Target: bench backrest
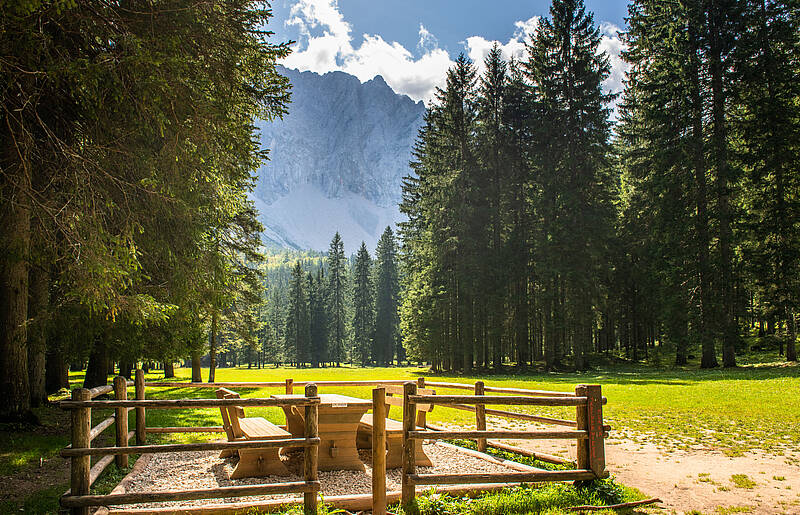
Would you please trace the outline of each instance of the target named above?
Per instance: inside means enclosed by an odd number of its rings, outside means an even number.
[[[245,418],[244,409],[239,406],[220,406],[221,415],[223,422],[223,427],[229,440],[232,441],[243,436],[239,422],[239,418]],[[237,399],[241,397],[237,392],[224,388],[220,388],[216,390],[216,395],[218,399]]]

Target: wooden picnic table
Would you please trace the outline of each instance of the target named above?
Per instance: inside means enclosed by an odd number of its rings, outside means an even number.
[[[364,464],[360,460],[356,443],[357,433],[361,417],[372,407],[372,401],[336,394],[320,394],[320,404],[318,410],[318,430],[320,439],[318,465],[319,470],[365,470]],[[304,413],[303,408],[292,407],[283,407],[287,422],[287,430],[295,437],[302,437],[304,433]],[[300,398],[304,395],[288,394],[276,394],[271,397],[283,399]]]

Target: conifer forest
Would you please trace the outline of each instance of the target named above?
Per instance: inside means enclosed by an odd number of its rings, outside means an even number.
[[[69,386],[69,370],[86,370],[85,387],[106,384],[110,371],[129,376],[137,364],[161,363],[168,378],[176,363],[192,367],[192,380],[214,382],[216,366],[366,366],[425,362],[436,372],[584,371],[600,358],[707,368],[736,366],[750,335],[774,336],[783,361],[796,361],[800,281],[800,7],[798,0],[632,0],[621,55],[630,68],[621,95],[603,92],[611,69],[596,20],[580,0],[556,0],[525,43],[523,58],[506,60],[497,44],[480,64],[460,54],[427,108],[403,185],[400,225],[386,228],[375,250],[355,240],[349,257],[337,232],[327,252],[265,248],[254,202],[255,172],[270,152],[259,145],[255,120],[277,121],[292,109],[290,83],[275,67],[291,50],[270,32],[271,5],[256,0],[195,1],[6,0],[0,8],[0,71],[3,101],[0,134],[0,348],[0,420],[25,420],[52,393]]]

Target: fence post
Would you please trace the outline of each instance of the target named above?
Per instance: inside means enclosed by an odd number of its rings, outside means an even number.
[[[373,419],[372,442],[372,500],[373,498],[372,511],[373,515],[386,515],[386,440],[385,423],[386,417],[385,390],[384,386],[373,389]]]
[[[71,440],[72,448],[90,448],[90,443],[89,437],[91,421],[91,408],[77,408],[72,410],[71,417]],[[76,456],[71,458],[71,496],[89,495],[90,469],[90,456]],[[83,401],[91,401],[91,395],[88,389],[82,388],[72,390],[72,400]],[[71,515],[88,515],[89,511],[88,506],[70,509]]]
[[[588,450],[589,467],[593,472],[597,478],[606,477],[605,464],[604,433],[603,424],[602,401],[602,393],[600,385],[586,385],[586,395],[588,399],[587,412],[588,440],[587,438]]]
[[[414,501],[415,493],[415,486],[409,483],[407,475],[415,473],[415,448],[414,441],[408,437],[410,431],[415,430],[416,414],[416,405],[410,401],[409,396],[417,394],[417,387],[415,383],[411,382],[406,382],[404,386],[403,419],[403,450],[401,492],[401,501],[404,506],[408,506]]]
[[[577,468],[581,470],[587,470],[590,468],[589,451],[589,446],[588,439],[577,438],[577,452],[576,456]],[[588,431],[588,406],[580,405],[576,407],[576,414],[577,430]],[[587,397],[587,385],[582,384],[575,387],[575,395],[578,397]]]
[[[318,481],[318,459],[319,445],[314,446],[305,447],[304,452],[304,477],[305,481]],[[314,438],[318,437],[318,405],[305,405],[305,438]],[[317,501],[318,491],[304,492],[304,515],[315,515],[317,512]],[[317,385],[312,383],[305,386],[305,397],[310,398],[317,398]],[[287,387],[290,386],[289,380],[287,380]]]
[[[485,404],[476,404],[475,415],[476,413],[476,430],[486,431],[486,421]],[[485,393],[485,386],[483,381],[476,381],[474,391],[475,396],[483,396]],[[486,452],[487,448],[487,438],[479,438],[477,441],[477,450],[480,452]]]
[[[416,426],[425,430],[427,422],[427,412],[423,411],[418,411],[416,417]],[[417,392],[425,388],[425,378],[420,376],[417,380]]]
[[[287,395],[293,393],[293,379],[289,378],[285,380],[285,392]]]
[[[144,407],[136,407],[136,441],[137,445],[144,445],[146,442],[146,416]],[[144,371],[141,369],[136,369],[135,374],[135,394],[136,400],[145,400],[145,384]]]
[[[128,408],[115,408],[116,447],[128,447]],[[115,394],[115,399],[120,400],[127,400],[127,379],[122,376],[115,376],[113,382]],[[129,462],[128,455],[116,455],[115,460],[116,466],[121,469],[128,467]]]

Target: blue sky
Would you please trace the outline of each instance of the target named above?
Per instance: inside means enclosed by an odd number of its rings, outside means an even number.
[[[442,85],[445,72],[460,52],[464,52],[479,65],[495,40],[500,44],[506,58],[521,56],[524,47],[523,42],[535,28],[539,18],[549,14],[550,1],[475,0],[273,0],[272,5],[274,16],[268,28],[276,33],[276,40],[296,40],[293,54],[282,63],[288,67],[322,73],[338,69],[355,75],[364,82],[380,74],[396,92],[408,95],[415,100],[430,100],[437,85]],[[622,47],[617,31],[624,28],[627,1],[586,0],[587,9],[595,13],[595,20],[603,33],[602,47],[611,57],[612,75],[604,86],[615,93],[621,89],[626,67],[618,57]]]

